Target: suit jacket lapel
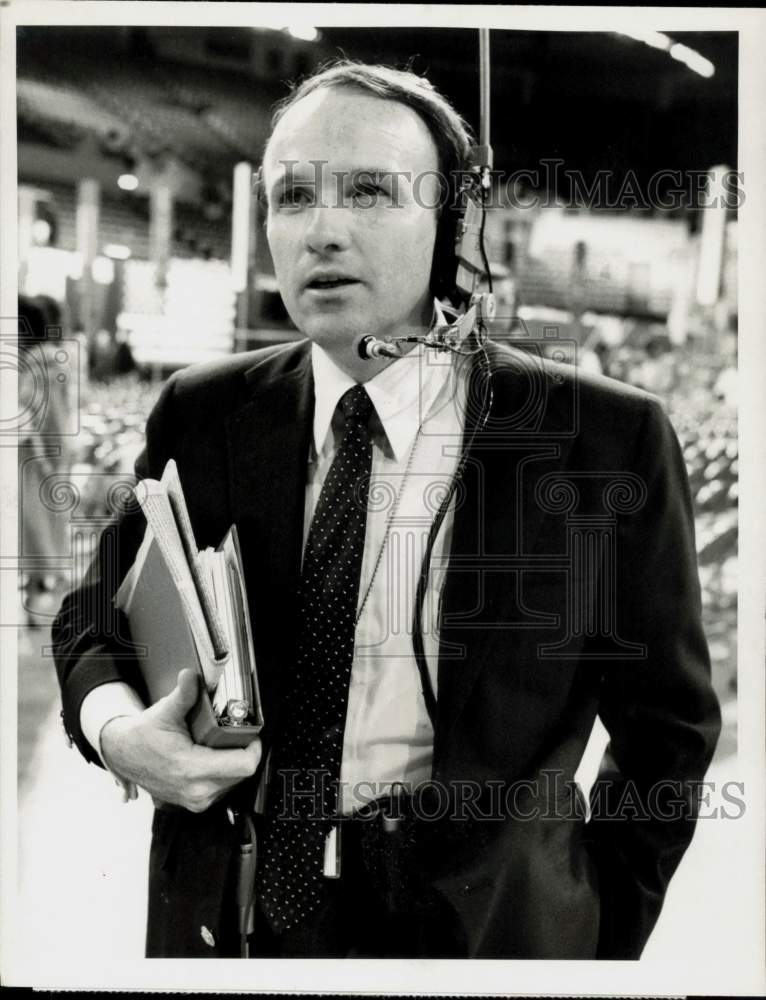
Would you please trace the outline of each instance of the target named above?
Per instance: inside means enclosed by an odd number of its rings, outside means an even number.
[[[468,456],[463,476],[464,502],[456,508],[451,550],[442,603],[436,730],[434,741],[434,769],[438,766],[455,724],[495,640],[501,637],[506,651],[514,640],[514,630],[507,624],[519,619],[518,602],[519,565],[530,562],[546,515],[534,495],[539,472],[563,467],[572,443],[573,411],[577,401],[561,390],[561,380],[537,358],[516,350],[508,350],[490,342],[487,346],[491,391],[489,418],[482,426],[480,406],[468,404],[463,446]],[[487,384],[486,367],[477,363],[471,373],[469,400],[481,400]]]
[[[230,492],[234,517],[245,556],[246,576],[265,719],[265,739],[276,730],[282,682],[292,655],[291,638],[296,634],[293,622],[302,548],[306,471],[314,401],[309,345],[303,344],[268,357],[245,374],[253,392],[251,400],[228,419],[226,428]]]

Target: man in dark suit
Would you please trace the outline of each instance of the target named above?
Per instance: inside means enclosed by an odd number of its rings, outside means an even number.
[[[360,340],[426,333],[454,286],[454,215],[438,203],[438,176],[449,177],[465,163],[469,140],[457,114],[426,82],[408,73],[343,64],[307,81],[280,111],[263,160],[269,242],[286,308],[308,340],[188,369],[169,379],[151,416],[137,474],[159,477],[168,458],[176,459],[199,546],[216,545],[233,522],[240,532],[266,724],[261,739],[244,751],[194,747],[183,720],[197,696],[195,674],[184,670],[171,696],[146,709],[134,655],[110,598],[134,558],[144,530],[141,512],[129,511],[104,536],[89,575],[63,605],[53,631],[67,730],[89,761],[109,766],[131,796],[141,786],[155,797],[147,954],[229,956],[237,949],[236,864],[239,831],[232,805],[261,800],[254,951],[257,956],[419,956],[537,958],[638,958],[654,925],[670,878],[694,833],[696,787],[710,762],[720,724],[702,629],[689,490],[678,442],[656,398],[472,336],[447,357],[419,346],[398,361],[361,359]],[[611,743],[591,796],[590,818],[574,777],[598,714]]]

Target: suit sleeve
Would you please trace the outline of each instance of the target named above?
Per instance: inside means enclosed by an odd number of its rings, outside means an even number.
[[[608,662],[602,673],[599,713],[611,740],[591,796],[592,813],[589,830],[599,874],[602,905],[599,957],[607,959],[638,959],[660,912],[668,883],[691,840],[698,810],[696,791],[709,766],[720,730],[720,709],[710,681],[710,662],[702,626],[692,507],[687,474],[678,440],[659,402],[651,398],[637,440],[633,467],[645,484],[646,496],[635,512],[619,519],[615,595],[616,622],[620,638],[645,647],[639,659]]]
[[[125,681],[144,699],[145,691],[131,643],[125,617],[113,606],[113,597],[134,560],[145,531],[145,517],[135,502],[131,502],[103,529],[93,560],[81,583],[66,596],[52,627],[52,651],[62,695],[62,716],[66,732],[88,761],[104,766],[80,728],[80,707],[85,696],[96,687],[111,681]],[[145,447],[136,462],[135,471],[137,479],[148,477],[159,478],[173,447],[173,405],[174,379],[171,375],[148,419]]]

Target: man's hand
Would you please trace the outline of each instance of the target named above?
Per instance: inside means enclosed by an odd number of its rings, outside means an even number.
[[[137,716],[119,716],[106,723],[101,732],[101,749],[104,761],[115,774],[145,789],[155,800],[181,806],[195,813],[203,812],[235,785],[255,772],[261,757],[261,742],[257,739],[245,749],[213,749],[196,745],[191,739],[185,720],[198,695],[198,675],[190,668],[179,672],[176,688],[171,693]]]

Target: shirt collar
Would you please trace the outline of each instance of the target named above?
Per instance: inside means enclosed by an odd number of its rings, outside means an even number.
[[[427,418],[447,380],[452,367],[450,355],[438,354],[418,345],[410,353],[388,366],[364,384],[398,463],[404,460],[422,422]],[[342,395],[357,383],[334,363],[324,349],[314,343],[311,350],[315,395],[313,434],[315,454],[319,454],[325,445],[335,410]],[[443,324],[447,322],[440,303],[435,299],[433,324]]]

